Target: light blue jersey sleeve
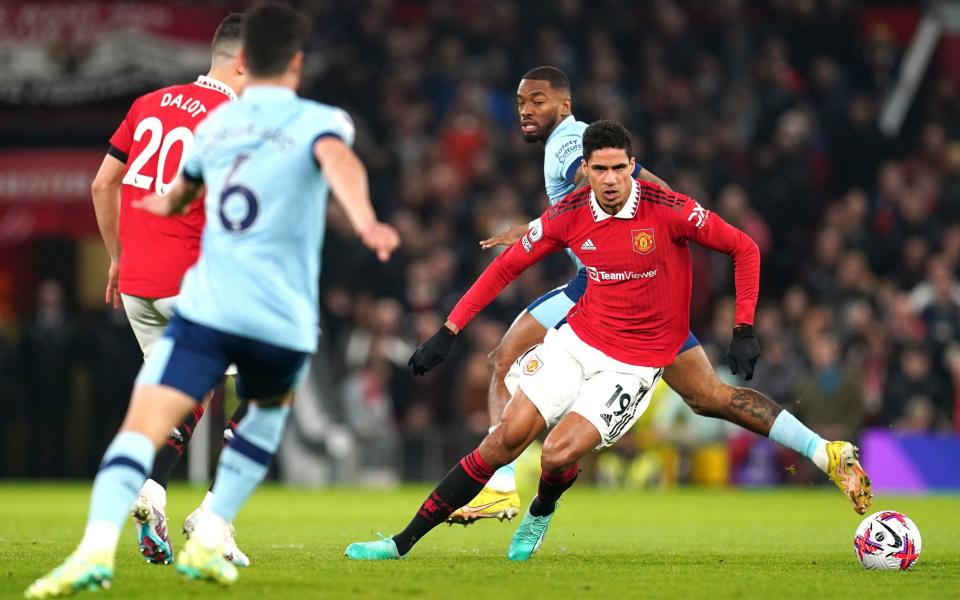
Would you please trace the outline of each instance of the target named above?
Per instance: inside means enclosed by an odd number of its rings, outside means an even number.
[[[355,127],[352,120],[346,112],[338,108],[318,105],[317,108],[322,109],[318,115],[320,126],[320,130],[314,139],[316,140],[328,137],[336,137],[340,139],[349,146],[352,146],[355,139]]]
[[[576,171],[582,161],[582,137],[587,125],[569,116],[557,126],[548,139],[545,146],[544,169],[544,176],[546,193],[551,204],[556,203],[573,190]]]
[[[550,205],[556,204],[575,188],[574,182],[576,171],[582,160],[582,136],[588,124],[576,120],[572,115],[564,119],[551,133],[545,145],[544,168],[544,177],[545,189]],[[573,262],[577,269],[582,268],[582,263],[568,248],[566,252]]]
[[[568,133],[558,140],[555,145],[560,147],[552,149],[551,156],[551,160],[553,171],[552,175],[558,179],[562,179],[573,185],[575,178],[575,173],[581,162],[582,158],[582,135],[575,135]]]

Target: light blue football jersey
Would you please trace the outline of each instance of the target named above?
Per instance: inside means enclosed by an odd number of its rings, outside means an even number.
[[[558,124],[551,133],[545,144],[544,167],[545,188],[549,204],[554,205],[575,189],[574,182],[576,170],[582,161],[582,136],[588,125],[575,119],[574,115],[569,115]],[[578,270],[584,266],[571,250],[566,248],[566,252]]]
[[[335,136],[352,145],[355,127],[343,110],[300,98],[291,90],[283,87],[257,86],[247,88],[238,101],[221,105],[197,127],[194,145],[185,161],[183,173],[187,179],[202,180],[206,187],[204,227],[200,257],[184,278],[176,309],[184,318],[221,331],[304,352],[314,352],[318,337],[318,284],[329,187],[313,155],[314,141],[323,136]]]
[[[582,160],[582,136],[588,125],[575,119],[574,115],[569,115],[556,126],[549,136],[545,144],[544,171],[545,190],[550,204],[553,205],[574,190],[574,183],[575,173]]]

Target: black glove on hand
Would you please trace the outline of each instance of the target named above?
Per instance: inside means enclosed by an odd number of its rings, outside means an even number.
[[[422,375],[431,370],[445,359],[451,350],[456,336],[451,330],[444,325],[437,333],[419,346],[407,363],[416,375]]]
[[[727,360],[731,373],[735,375],[742,370],[745,380],[751,380],[753,376],[755,365],[761,353],[760,345],[752,325],[739,325],[734,328],[732,339],[727,352]]]

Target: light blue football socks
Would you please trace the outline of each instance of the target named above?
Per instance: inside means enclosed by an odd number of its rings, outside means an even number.
[[[782,410],[775,420],[770,430],[769,439],[795,451],[814,462],[822,471],[827,469],[827,457],[825,451],[826,441],[803,424],[787,410]]]
[[[487,484],[486,487],[502,492],[512,492],[516,490],[516,460],[497,469]]]
[[[274,407],[260,407],[251,403],[247,414],[237,427],[233,440],[223,450],[220,457],[213,493],[214,499],[209,510],[227,522],[232,522],[240,509],[267,474],[271,462],[280,444],[290,411],[290,406]]]
[[[92,488],[91,499],[88,523],[101,521],[112,522],[119,529],[128,516],[128,512],[152,467],[155,454],[153,443],[145,436],[138,433],[121,431],[106,450]]]
[[[502,466],[495,471],[493,475],[487,483],[485,487],[501,492],[513,492],[517,490],[516,481],[516,467],[517,459],[506,465]],[[495,425],[488,428],[488,433],[492,433],[499,425]]]
[[[155,449],[151,441],[140,433],[120,431],[106,450],[92,487],[87,526],[79,548],[84,551],[114,550],[123,524],[153,464]]]

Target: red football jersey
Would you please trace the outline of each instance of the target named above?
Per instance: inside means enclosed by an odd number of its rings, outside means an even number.
[[[202,75],[193,83],[168,87],[143,95],[133,103],[124,120],[110,139],[110,154],[127,164],[122,187],[119,226],[121,251],[118,289],[121,293],[149,298],[169,297],[178,294],[183,274],[198,258],[204,219],[203,202],[192,203],[186,215],[162,218],[131,207],[132,202],[154,192],[163,193],[175,180],[186,154],[192,146],[194,129],[217,105],[236,97],[231,88],[214,79]]]
[[[637,366],[660,367],[670,365],[689,333],[689,309],[692,280],[689,240],[731,256],[734,260],[736,292],[736,324],[753,324],[759,286],[760,253],[755,243],[746,235],[688,197],[644,181],[635,182],[630,199],[616,215],[606,214],[598,205],[590,188],[578,189],[546,211],[520,240],[491,263],[453,310],[448,319],[462,328],[522,271],[548,254],[569,247],[587,268],[588,282],[586,292],[568,314],[567,323],[585,343],[622,362]]]

